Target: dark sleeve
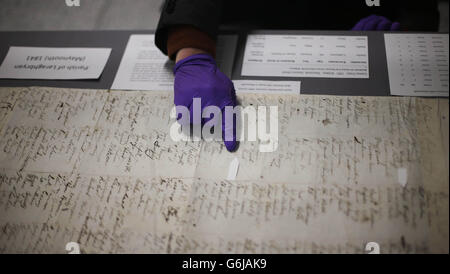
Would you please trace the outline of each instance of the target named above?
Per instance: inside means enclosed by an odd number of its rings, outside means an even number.
[[[402,30],[411,31],[437,31],[439,27],[439,15],[438,4],[436,0],[418,1],[420,0],[411,0],[407,1],[406,0],[402,1],[398,1],[402,4],[398,8],[398,21],[400,22],[400,26]]]
[[[161,15],[155,35],[155,45],[165,54],[167,54],[167,42],[169,30],[172,27],[180,25],[190,25],[203,32],[209,35],[212,39],[216,38],[221,16],[221,13],[223,2],[222,0],[166,0],[161,11]]]

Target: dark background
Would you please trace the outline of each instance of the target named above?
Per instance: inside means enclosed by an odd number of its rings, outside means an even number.
[[[67,7],[64,0],[0,0],[0,31],[35,30],[155,30],[159,19],[160,9],[163,0],[81,0],[81,7]],[[439,32],[448,32],[448,0],[439,0],[440,19]],[[349,2],[343,0],[325,1],[317,0],[318,7],[324,7],[324,13],[327,12],[331,14],[330,16],[342,16],[339,14],[335,14],[334,9],[329,8],[330,3],[344,3]],[[277,1],[273,1],[274,11],[284,8],[277,5]],[[397,0],[381,0],[381,4],[391,2]],[[300,10],[292,12],[298,13],[299,19],[303,11]],[[258,13],[258,5],[252,11]],[[424,4],[430,0],[423,0]],[[363,4],[365,0],[359,0]],[[344,17],[349,15],[342,14]]]
[[[36,85],[81,88],[110,88],[118,67],[129,36],[134,33],[152,33],[158,23],[161,5],[164,0],[81,0],[81,7],[68,7],[64,0],[0,0],[0,61],[4,58],[10,46],[75,47],[109,47],[113,48],[110,58],[101,77],[97,80],[53,81],[31,80],[0,80],[0,86],[31,86]],[[389,86],[385,56],[383,32],[367,32],[369,43],[369,79],[349,79],[263,77],[268,80],[302,80],[302,93],[349,95],[389,95]],[[250,31],[240,31],[239,41],[234,62],[233,79],[263,79],[260,77],[244,77],[240,76],[246,34]],[[289,30],[285,31],[263,30],[251,31],[251,33],[327,34],[362,35],[357,32],[341,32]],[[448,32],[448,1],[439,1],[439,32]]]

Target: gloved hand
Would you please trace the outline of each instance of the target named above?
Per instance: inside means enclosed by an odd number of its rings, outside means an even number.
[[[361,31],[380,30],[378,31],[395,31],[399,30],[400,26],[401,25],[397,22],[392,22],[388,19],[386,17],[375,15],[371,15],[367,17],[360,20],[352,29],[352,30]]]
[[[220,108],[222,112],[222,137],[228,151],[234,151],[237,146],[235,127],[235,118],[232,123],[225,124],[225,106],[236,106],[236,96],[234,86],[231,80],[219,70],[213,57],[207,54],[194,54],[177,62],[174,68],[174,73],[175,77],[174,84],[174,100],[175,106],[183,106],[189,109],[191,122],[195,124],[193,120],[193,98],[201,98],[201,110],[208,106],[216,106]],[[233,136],[232,140],[225,140],[225,135],[228,131],[229,136]],[[202,124],[208,120],[202,119]]]

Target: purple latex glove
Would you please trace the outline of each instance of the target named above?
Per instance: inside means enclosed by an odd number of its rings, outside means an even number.
[[[361,31],[369,31],[373,30],[384,31],[395,31],[399,30],[400,26],[401,25],[397,22],[392,22],[388,19],[386,17],[375,15],[371,15],[367,17],[360,20],[352,29],[352,30]]]
[[[193,98],[201,98],[201,110],[208,106],[216,106],[220,108],[222,112],[222,137],[228,151],[233,151],[237,148],[236,133],[234,129],[236,124],[234,119],[233,124],[225,125],[225,115],[224,111],[226,106],[236,106],[236,96],[234,86],[231,80],[219,70],[213,57],[207,54],[195,54],[177,62],[174,68],[174,73],[175,77],[174,84],[174,102],[176,106],[184,106],[190,110],[191,124],[196,122],[192,120],[193,114]],[[233,136],[232,141],[225,140],[225,136],[226,132]],[[204,123],[209,119],[201,121]]]

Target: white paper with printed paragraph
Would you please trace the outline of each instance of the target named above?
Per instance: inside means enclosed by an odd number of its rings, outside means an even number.
[[[237,93],[255,93],[278,94],[300,94],[301,90],[301,81],[279,81],[257,80],[233,80],[234,87]]]
[[[229,154],[221,141],[172,141],[169,130],[174,121],[169,117],[174,98],[167,92],[88,90],[32,87],[27,88],[0,88],[0,122],[0,253],[67,253],[66,244],[75,242],[83,253],[366,253],[366,243],[375,242],[381,253],[448,253],[448,190],[448,99],[405,97],[360,97],[309,95],[238,94],[242,106],[278,106],[278,149],[273,152],[259,152],[259,142],[241,141],[237,151]],[[236,158],[239,164],[234,180],[227,180],[230,163]]]
[[[131,35],[126,48],[112,86],[113,90],[156,90],[161,91],[165,90],[169,91],[173,90],[173,80],[174,82],[173,69],[174,63],[167,58],[156,46],[154,42],[155,35],[152,34],[140,35]],[[230,77],[232,69],[237,42],[237,35],[219,35],[217,39],[216,60],[218,66],[224,74]]]
[[[294,77],[335,78],[369,78],[369,69],[368,40],[367,36],[300,35],[248,35],[246,44],[242,70],[242,76],[261,76]]]

